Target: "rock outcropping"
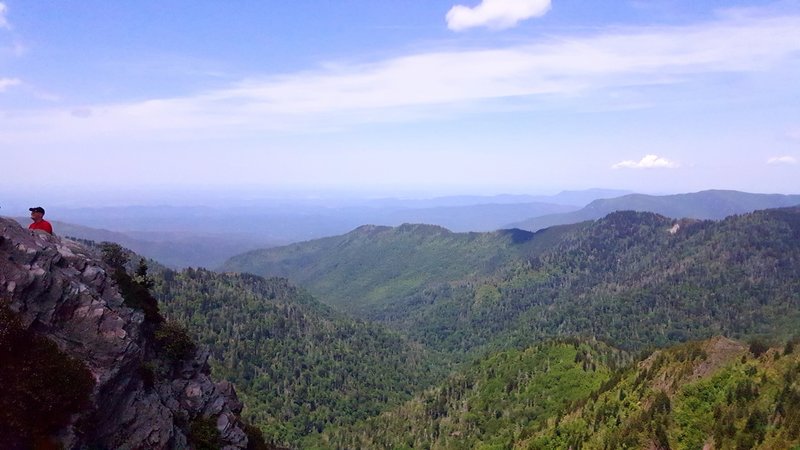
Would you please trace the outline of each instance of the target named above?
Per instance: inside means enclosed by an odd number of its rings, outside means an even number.
[[[75,241],[25,229],[13,220],[0,218],[0,301],[19,315],[24,327],[50,339],[65,353],[81,361],[91,373],[96,383],[91,398],[92,407],[75,416],[71,423],[55,438],[63,448],[166,449],[190,448],[190,425],[200,419],[216,424],[222,448],[229,450],[247,448],[247,438],[238,415],[242,408],[231,385],[225,382],[215,384],[208,376],[207,353],[200,351],[170,372],[169,376],[149,377],[143,368],[147,352],[153,345],[146,330],[143,312],[126,307],[106,265],[93,255],[93,251]]]

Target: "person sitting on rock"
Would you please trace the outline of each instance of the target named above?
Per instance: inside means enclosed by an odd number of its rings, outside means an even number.
[[[31,220],[34,222],[30,224],[28,228],[31,230],[41,230],[53,235],[52,225],[47,221],[43,219],[45,212],[44,208],[40,207],[33,207],[28,209],[31,213]]]

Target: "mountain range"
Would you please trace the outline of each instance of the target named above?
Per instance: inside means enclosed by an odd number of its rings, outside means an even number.
[[[761,448],[789,448],[800,439],[795,425],[752,431],[746,420],[782,421],[779,405],[793,422],[797,413],[783,406],[800,388],[781,379],[800,367],[792,357],[772,368],[773,356],[739,363],[748,345],[715,336],[727,336],[755,342],[762,337],[780,343],[792,338],[800,324],[800,208],[782,208],[732,216],[722,221],[673,219],[651,213],[617,211],[597,221],[554,227],[534,233],[518,230],[483,233],[454,233],[436,226],[361,227],[345,235],[259,251],[232,258],[227,269],[244,270],[244,264],[278,271],[308,288],[317,298],[337,309],[389,327],[437,355],[454,370],[448,377],[431,379],[414,387],[415,396],[403,404],[385,404],[381,413],[353,422],[331,424],[304,436],[300,448],[575,448],[607,448],[621,442],[632,449],[667,444],[674,448],[696,448],[697,440],[735,446],[739,441]],[[664,395],[676,411],[658,413],[647,405],[666,400],[657,388],[665,379],[678,386],[716,382],[715,375],[732,372],[740,375],[725,379],[719,399],[704,405],[701,391],[668,390]],[[749,395],[736,411],[723,403],[747,382],[766,387],[764,396]],[[725,435],[717,435],[706,411],[715,409],[744,418],[730,422]],[[579,413],[585,416],[610,418],[572,425],[568,435],[553,426]],[[630,364],[633,353],[678,345],[685,341],[695,342]],[[608,416],[596,396],[614,394],[618,412]],[[605,430],[593,441],[591,429]],[[760,373],[781,373],[765,380]]]
[[[673,218],[713,219],[718,220],[734,214],[741,214],[761,209],[776,208],[800,205],[800,195],[758,194],[727,190],[708,190],[692,193],[658,196],[639,194],[629,194],[612,198],[596,199],[578,211],[544,215],[506,224],[506,228],[517,228],[533,231],[557,225],[568,224],[589,220],[595,220],[615,211],[630,210],[652,212]]]
[[[159,429],[173,437],[170,448],[222,433],[239,448],[252,448],[251,431],[236,415],[235,401],[228,407],[234,427],[205,421],[188,387],[170,376],[215,377],[235,386],[244,405],[240,415],[258,427],[270,445],[309,449],[456,448],[733,448],[794,449],[800,444],[800,362],[795,347],[800,314],[800,206],[738,213],[721,219],[675,218],[651,212],[615,211],[596,219],[530,231],[515,229],[461,233],[430,224],[362,225],[345,234],[243,253],[228,260],[220,273],[201,269],[172,270],[126,252],[128,277],[113,252],[100,261],[93,243],[33,234],[8,222],[0,249],[7,254],[0,277],[2,300],[8,297],[25,330],[94,359],[107,344],[84,343],[48,329],[72,330],[97,307],[125,321],[77,329],[99,333],[125,331],[142,352],[128,355],[120,368],[108,357],[109,371],[122,374],[130,389],[112,388],[100,392],[121,408],[160,396],[169,409],[168,392],[193,407]],[[719,199],[695,211],[725,211],[724,203],[758,209],[769,196],[707,191],[672,200],[683,207],[702,197]],[[189,350],[187,334],[197,343],[191,370],[161,362]],[[120,436],[142,438],[142,431],[122,419]],[[0,376],[13,376],[10,363],[0,370]],[[202,394],[204,408],[218,404]],[[13,368],[26,362],[19,350]],[[153,341],[136,339],[151,332]],[[123,402],[113,395],[139,399]],[[112,438],[95,435],[89,442]]]
[[[485,233],[454,233],[433,226],[405,225],[396,228],[363,227],[346,235],[252,252],[230,259],[223,270],[247,272],[265,276],[285,276],[333,306],[363,318],[382,322],[434,348],[465,351],[497,341],[533,341],[548,336],[566,334],[593,335],[627,348],[639,348],[720,334],[735,336],[759,333],[761,329],[788,331],[799,316],[796,293],[800,291],[800,220],[800,207],[760,211],[719,221],[673,220],[653,213],[615,212],[597,221],[545,229],[536,233],[514,230]],[[757,312],[750,308],[755,300],[762,306]]]
[[[206,206],[134,206],[124,207],[47,209],[58,234],[97,241],[114,241],[172,268],[194,267],[217,268],[227,259],[242,252],[343,234],[365,224],[396,226],[406,223],[438,225],[455,232],[478,232],[517,228],[533,231],[555,225],[598,219],[616,210],[632,210],[649,211],[675,218],[721,219],[728,215],[769,208],[800,204],[800,196],[754,194],[732,191],[703,191],[695,193],[664,196],[642,195],[618,190],[590,189],[581,191],[567,191],[547,196],[518,195],[476,196],[455,196],[426,199],[315,199],[311,198],[250,200],[240,199],[228,205]],[[22,225],[29,224],[28,218],[17,218]]]

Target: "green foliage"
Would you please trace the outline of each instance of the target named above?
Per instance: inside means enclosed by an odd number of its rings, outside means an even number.
[[[332,426],[348,424],[367,418],[410,398],[412,394],[436,381],[448,367],[445,358],[435,361],[432,354],[381,327],[346,318],[280,278],[267,280],[251,275],[219,274],[204,270],[187,269],[181,272],[167,271],[157,277],[155,289],[166,315],[172,320],[186,325],[191,335],[203,346],[211,350],[210,361],[214,377],[229,380],[237,386],[237,392],[246,406],[243,415],[262,430],[267,441],[304,448],[302,439]]]
[[[783,354],[785,355],[789,355],[793,353],[794,351],[795,346],[798,341],[798,339],[797,338],[793,338],[788,340],[787,341],[784,348]]]
[[[326,301],[372,320],[378,320],[434,349],[450,353],[469,353],[482,348],[524,347],[550,337],[568,335],[593,336],[630,350],[658,347],[719,335],[738,337],[768,336],[784,338],[800,327],[800,208],[790,208],[730,217],[722,221],[675,221],[652,213],[617,212],[595,222],[544,230],[519,243],[502,233],[451,233],[435,228],[419,226],[363,228],[346,235],[245,254],[229,261],[228,269],[283,275],[305,286]]]
[[[769,347],[766,343],[759,339],[752,339],[749,344],[749,350],[752,355],[757,358],[764,354],[769,348]]]
[[[610,372],[604,363],[614,351],[600,344],[574,340],[537,345],[524,350],[509,350],[493,354],[475,361],[449,377],[436,388],[426,391],[400,407],[354,426],[328,430],[320,436],[316,448],[456,448],[507,449],[524,436],[531,434],[570,405],[588,396],[608,379]],[[590,369],[584,361],[591,361],[595,364]]]
[[[620,372],[613,382],[591,396],[581,405],[565,414],[558,424],[552,422],[528,439],[514,444],[519,448],[555,449],[646,448],[699,449],[711,442],[716,449],[789,449],[800,445],[800,428],[797,424],[797,415],[800,410],[797,379],[800,368],[800,358],[794,356],[775,359],[741,361],[740,355],[747,351],[747,347],[718,339],[657,352],[638,364]],[[695,351],[699,345],[708,353],[705,357]]]
[[[134,277],[133,278],[136,283],[142,286],[147,289],[152,289],[154,285],[154,281],[148,274],[148,266],[145,261],[144,258],[140,258],[139,262],[136,268]]]
[[[652,213],[617,212],[597,221],[517,236],[507,233],[452,233],[436,227],[407,225],[400,227],[363,227],[347,235],[246,254],[233,259],[225,268],[283,275],[305,285],[324,300],[367,319],[378,320],[454,360],[469,360],[476,355],[530,346],[556,336],[592,336],[630,350],[653,348],[719,335],[783,339],[795,332],[800,320],[800,208],[756,212],[719,221],[675,221]],[[600,389],[599,398],[580,399],[591,412],[557,420],[556,433],[539,435],[530,427],[507,434],[504,414],[480,409],[490,402],[473,405],[454,425],[447,420],[452,390],[431,405],[432,425],[419,426],[429,437],[423,439],[397,428],[376,436],[405,436],[390,442],[401,449],[425,442],[461,442],[460,436],[470,436],[474,445],[488,448],[521,439],[536,448],[574,448],[591,441],[607,448],[640,448],[651,444],[663,448],[689,448],[717,435],[735,449],[735,441],[759,443],[759,414],[745,427],[754,410],[739,411],[763,400],[762,411],[768,411],[762,377],[770,377],[756,367],[769,361],[749,361],[741,351],[742,378],[718,381],[723,387],[683,383],[698,365],[714,363],[703,345],[691,344],[653,358],[646,370],[616,373]],[[345,407],[346,421],[325,421],[323,427],[287,423],[297,411],[270,396],[268,436],[304,436],[323,431],[315,445],[322,448],[339,435],[345,447],[364,448],[364,429],[350,424],[365,417]],[[587,373],[624,366],[624,358],[611,354],[598,361],[577,352],[571,362]],[[261,386],[261,393],[281,378],[257,373],[240,380],[239,386]],[[484,399],[504,399],[505,380],[486,379]],[[414,417],[426,408],[417,404],[403,418]],[[655,376],[667,373],[668,384],[656,386]],[[407,393],[428,384],[408,381]],[[792,352],[785,351],[772,362],[780,365]],[[188,313],[186,319],[208,326],[206,321]],[[344,402],[337,401],[330,414],[338,415]],[[375,418],[374,427],[395,423]],[[219,326],[227,334],[245,330]],[[306,369],[292,370],[295,380]],[[768,430],[762,442],[771,442]]]
[[[247,436],[248,440],[248,444],[246,450],[270,450],[275,447],[267,444],[264,438],[263,434],[260,429],[248,423],[244,423],[244,430]]]
[[[438,226],[406,224],[395,228],[387,227],[363,226],[348,234],[281,247],[250,252],[230,259],[222,268],[227,271],[246,272],[266,276],[288,277],[292,282],[303,286],[327,302],[349,312],[357,312],[365,318],[377,318],[386,304],[405,299],[428,287],[445,281],[480,275],[489,275],[508,261],[518,257],[520,248],[531,247],[531,243],[519,234],[532,235],[527,232],[510,233],[506,231],[490,233],[454,233]]]
[[[126,264],[128,264],[130,257],[123,247],[118,244],[110,242],[104,242],[100,244],[103,261],[114,270],[120,270],[124,271]]]
[[[222,442],[220,433],[216,426],[216,422],[213,418],[197,417],[190,424],[189,442],[195,450],[219,450],[222,446]]]
[[[112,276],[118,287],[125,302],[126,306],[143,311],[148,322],[152,324],[158,324],[164,320],[160,314],[157,301],[150,292],[152,281],[147,275],[147,267],[143,259],[141,259],[134,278],[127,273],[125,265],[129,262],[129,257],[125,250],[118,244],[107,242],[103,242],[101,246],[104,261],[113,271]]]
[[[53,342],[23,327],[17,315],[4,304],[0,304],[0,448],[32,448],[42,442],[68,424],[72,415],[88,408],[94,380],[89,371],[82,363],[61,352]]]
[[[155,341],[159,350],[163,352],[172,363],[177,363],[181,361],[186,360],[193,356],[197,348],[186,328],[179,323],[171,321],[164,321],[157,326],[154,335]]]

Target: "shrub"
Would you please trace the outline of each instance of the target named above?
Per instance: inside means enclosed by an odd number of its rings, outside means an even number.
[[[175,322],[169,321],[163,321],[158,327],[155,332],[155,339],[159,350],[163,352],[171,362],[176,363],[190,358],[196,350],[196,346],[189,335],[187,330],[181,325]]]
[[[112,277],[117,284],[126,306],[144,311],[147,322],[155,324],[161,323],[163,319],[159,312],[158,303],[149,290],[152,285],[152,281],[147,275],[147,267],[143,260],[140,260],[135,279],[128,274],[125,266],[129,261],[129,257],[123,248],[117,244],[105,242],[101,245],[103,256],[103,260],[112,270]]]
[[[244,430],[248,439],[248,443],[247,450],[270,450],[274,448],[274,447],[267,444],[260,429],[250,424],[244,424]]]
[[[758,339],[753,339],[755,340],[750,341],[749,350],[752,355],[757,358],[764,354],[770,347],[764,342]]]
[[[222,443],[220,433],[216,426],[216,421],[210,418],[199,417],[192,421],[190,427],[189,442],[195,450],[218,450],[222,447]]]
[[[28,448],[47,440],[50,436],[69,424],[71,416],[90,407],[90,396],[94,386],[94,379],[83,363],[65,354],[51,341],[23,327],[17,315],[5,305],[0,306],[0,448]]]
[[[156,377],[156,372],[155,365],[150,362],[146,363],[143,363],[139,368],[138,372],[143,382],[144,389],[148,391],[152,389],[155,385]]]

